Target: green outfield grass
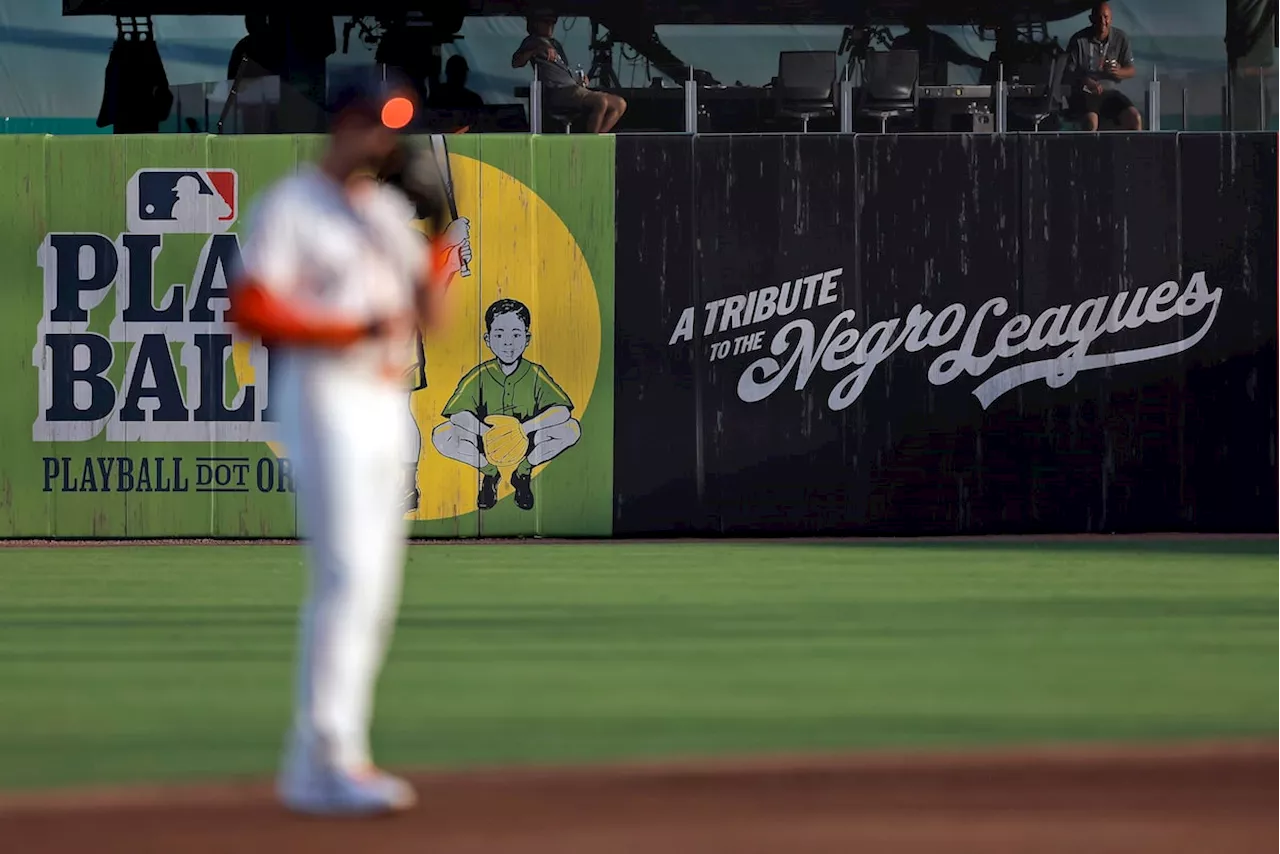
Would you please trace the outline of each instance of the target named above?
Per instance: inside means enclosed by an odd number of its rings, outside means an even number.
[[[1076,740],[1275,736],[1277,715],[1277,551],[1276,542],[1122,543],[1108,544],[619,544],[435,545],[412,548],[398,633],[380,691],[375,744],[381,762],[394,766],[556,762],[662,756]],[[288,715],[296,609],[303,586],[300,550],[282,546],[0,549],[0,788],[251,775],[272,771]]]

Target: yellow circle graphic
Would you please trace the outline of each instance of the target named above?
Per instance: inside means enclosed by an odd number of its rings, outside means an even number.
[[[475,511],[483,475],[477,468],[444,455],[433,441],[433,433],[450,419],[442,414],[460,382],[478,367],[496,357],[485,340],[487,308],[500,300],[515,300],[527,308],[530,318],[527,346],[520,359],[531,364],[521,375],[533,373],[557,386],[572,403],[572,422],[552,428],[571,439],[549,462],[531,468],[534,479],[561,454],[573,455],[572,436],[588,407],[599,369],[601,325],[598,297],[588,265],[572,233],[540,196],[508,173],[470,157],[449,154],[458,217],[469,221],[470,276],[454,275],[447,298],[447,322],[424,341],[427,386],[411,395],[410,407],[421,443],[417,467],[418,507],[406,517],[417,520],[451,519]],[[233,365],[239,383],[254,381],[247,342],[233,346]],[[515,465],[501,465],[497,501],[512,494],[511,475]],[[277,443],[269,445],[281,457],[285,450]]]

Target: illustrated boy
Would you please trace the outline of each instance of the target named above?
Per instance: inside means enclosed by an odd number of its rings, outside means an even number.
[[[495,357],[470,370],[461,380],[441,414],[448,419],[432,431],[433,446],[444,456],[477,469],[483,476],[477,500],[479,510],[495,507],[501,475],[499,466],[515,465],[510,478],[518,508],[529,510],[535,503],[530,481],[534,467],[546,463],[577,443],[581,436],[580,423],[572,417],[573,402],[542,366],[522,358],[532,338],[530,310],[521,302],[502,298],[489,306],[485,314],[484,342]]]

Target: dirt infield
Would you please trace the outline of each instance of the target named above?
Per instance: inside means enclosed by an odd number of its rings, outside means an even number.
[[[275,807],[266,784],[235,785],[159,790],[133,789],[0,797],[0,834],[7,850],[48,852],[183,852],[431,852],[435,854],[716,854],[840,852],[981,854],[1083,852],[1232,854],[1276,850],[1277,744],[1268,742],[1166,749],[1065,749],[998,754],[852,758],[417,775],[422,805],[409,815],[377,820],[322,820],[291,817]]]

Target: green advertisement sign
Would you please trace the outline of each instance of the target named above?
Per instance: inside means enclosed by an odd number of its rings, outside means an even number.
[[[318,156],[324,140],[316,137],[175,137],[0,137],[0,239],[5,275],[0,301],[6,385],[0,417],[0,537],[291,537],[298,531],[288,449],[279,445],[271,401],[270,352],[257,341],[241,339],[225,321],[227,276],[238,258],[240,226],[265,186]],[[614,153],[611,137],[460,136],[436,139],[446,145],[460,227],[473,251],[467,275],[452,280],[445,328],[424,340],[417,363],[405,369],[416,380],[406,412],[421,439],[415,456],[405,460],[406,515],[416,536],[602,536],[612,532]],[[504,414],[525,421],[551,406],[565,406],[569,416],[531,439],[528,449],[504,449],[501,484],[496,495],[482,493],[471,419]],[[533,465],[534,502],[516,503],[509,476],[520,460]],[[496,384],[512,391],[501,413],[487,411],[476,390]]]

